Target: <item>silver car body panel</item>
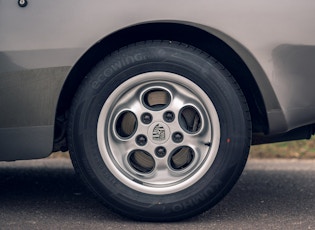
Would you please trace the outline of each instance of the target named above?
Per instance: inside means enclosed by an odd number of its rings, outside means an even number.
[[[253,75],[261,91],[266,107],[270,134],[284,132],[302,126],[315,123],[315,48],[315,1],[309,0],[294,1],[280,0],[255,1],[247,0],[239,1],[199,0],[195,1],[177,0],[169,1],[163,0],[159,1],[139,0],[131,2],[126,0],[109,1],[95,0],[89,2],[82,0],[29,0],[28,7],[20,8],[15,1],[0,0],[0,142],[3,150],[0,159],[4,160],[30,158],[25,154],[8,156],[6,149],[12,149],[12,144],[8,143],[9,137],[5,134],[9,128],[11,133],[10,139],[23,136],[30,127],[33,131],[27,142],[29,147],[22,146],[14,148],[16,152],[28,151],[33,152],[34,158],[46,156],[51,152],[53,141],[53,131],[56,108],[61,90],[69,72],[86,51],[100,40],[119,30],[139,24],[159,22],[174,22],[197,27],[219,38],[232,48],[244,61]],[[38,142],[46,142],[45,146],[37,147]]]

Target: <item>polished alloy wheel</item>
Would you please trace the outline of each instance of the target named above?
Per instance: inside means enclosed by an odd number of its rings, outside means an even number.
[[[216,156],[220,138],[220,127],[217,113],[209,97],[193,82],[176,74],[165,72],[149,72],[133,77],[119,86],[111,95],[104,105],[100,114],[97,126],[97,139],[102,158],[109,169],[121,182],[131,188],[141,192],[152,194],[164,194],[175,193],[188,187],[197,181],[207,172]]]

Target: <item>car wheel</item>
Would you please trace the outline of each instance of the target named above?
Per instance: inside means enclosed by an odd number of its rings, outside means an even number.
[[[135,219],[153,221],[173,221],[193,216],[207,210],[225,196],[240,176],[246,162],[250,145],[251,131],[250,115],[242,92],[230,73],[212,57],[193,47],[181,43],[166,41],[148,41],[131,45],[115,52],[96,65],[83,81],[73,101],[69,118],[68,139],[71,158],[76,170],[91,190],[112,209],[121,214]]]

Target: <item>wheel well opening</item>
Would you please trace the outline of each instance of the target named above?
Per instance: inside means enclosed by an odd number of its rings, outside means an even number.
[[[82,80],[93,67],[95,64],[114,51],[129,44],[147,40],[172,40],[188,44],[200,49],[214,57],[220,62],[229,70],[236,80],[241,88],[247,101],[251,115],[253,132],[268,132],[268,124],[264,102],[256,82],[250,71],[244,62],[235,51],[220,39],[199,28],[188,25],[173,23],[151,23],[139,25],[122,30],[112,34],[97,43],[86,52],[75,65],[72,69],[64,85],[59,99],[56,113],[55,136],[55,145],[60,146],[56,143],[65,138],[61,135],[65,135],[66,113],[70,106],[73,97]]]

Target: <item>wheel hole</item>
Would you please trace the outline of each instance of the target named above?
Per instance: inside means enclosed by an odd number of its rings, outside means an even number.
[[[197,133],[200,129],[202,124],[201,117],[197,109],[191,106],[187,106],[182,109],[181,110],[179,116],[179,122],[182,129],[189,133]]]
[[[144,104],[148,109],[158,111],[156,110],[161,110],[167,107],[170,103],[171,97],[169,93],[165,90],[161,89],[153,89],[155,90],[150,90],[144,94],[143,99]]]
[[[172,169],[177,170],[181,170],[187,168],[192,162],[194,158],[194,152],[190,147],[184,146],[182,147],[180,147],[174,150],[170,156],[170,165]]]
[[[132,151],[129,156],[129,162],[132,168],[137,171],[141,173],[149,173],[153,170],[155,166],[155,162],[153,158],[150,154],[145,151],[141,150],[134,150],[136,151]]]
[[[137,126],[137,119],[135,115],[131,112],[130,111],[126,111],[122,113],[121,113],[118,118],[116,124],[116,131],[120,137],[125,138],[129,138],[135,133]]]

